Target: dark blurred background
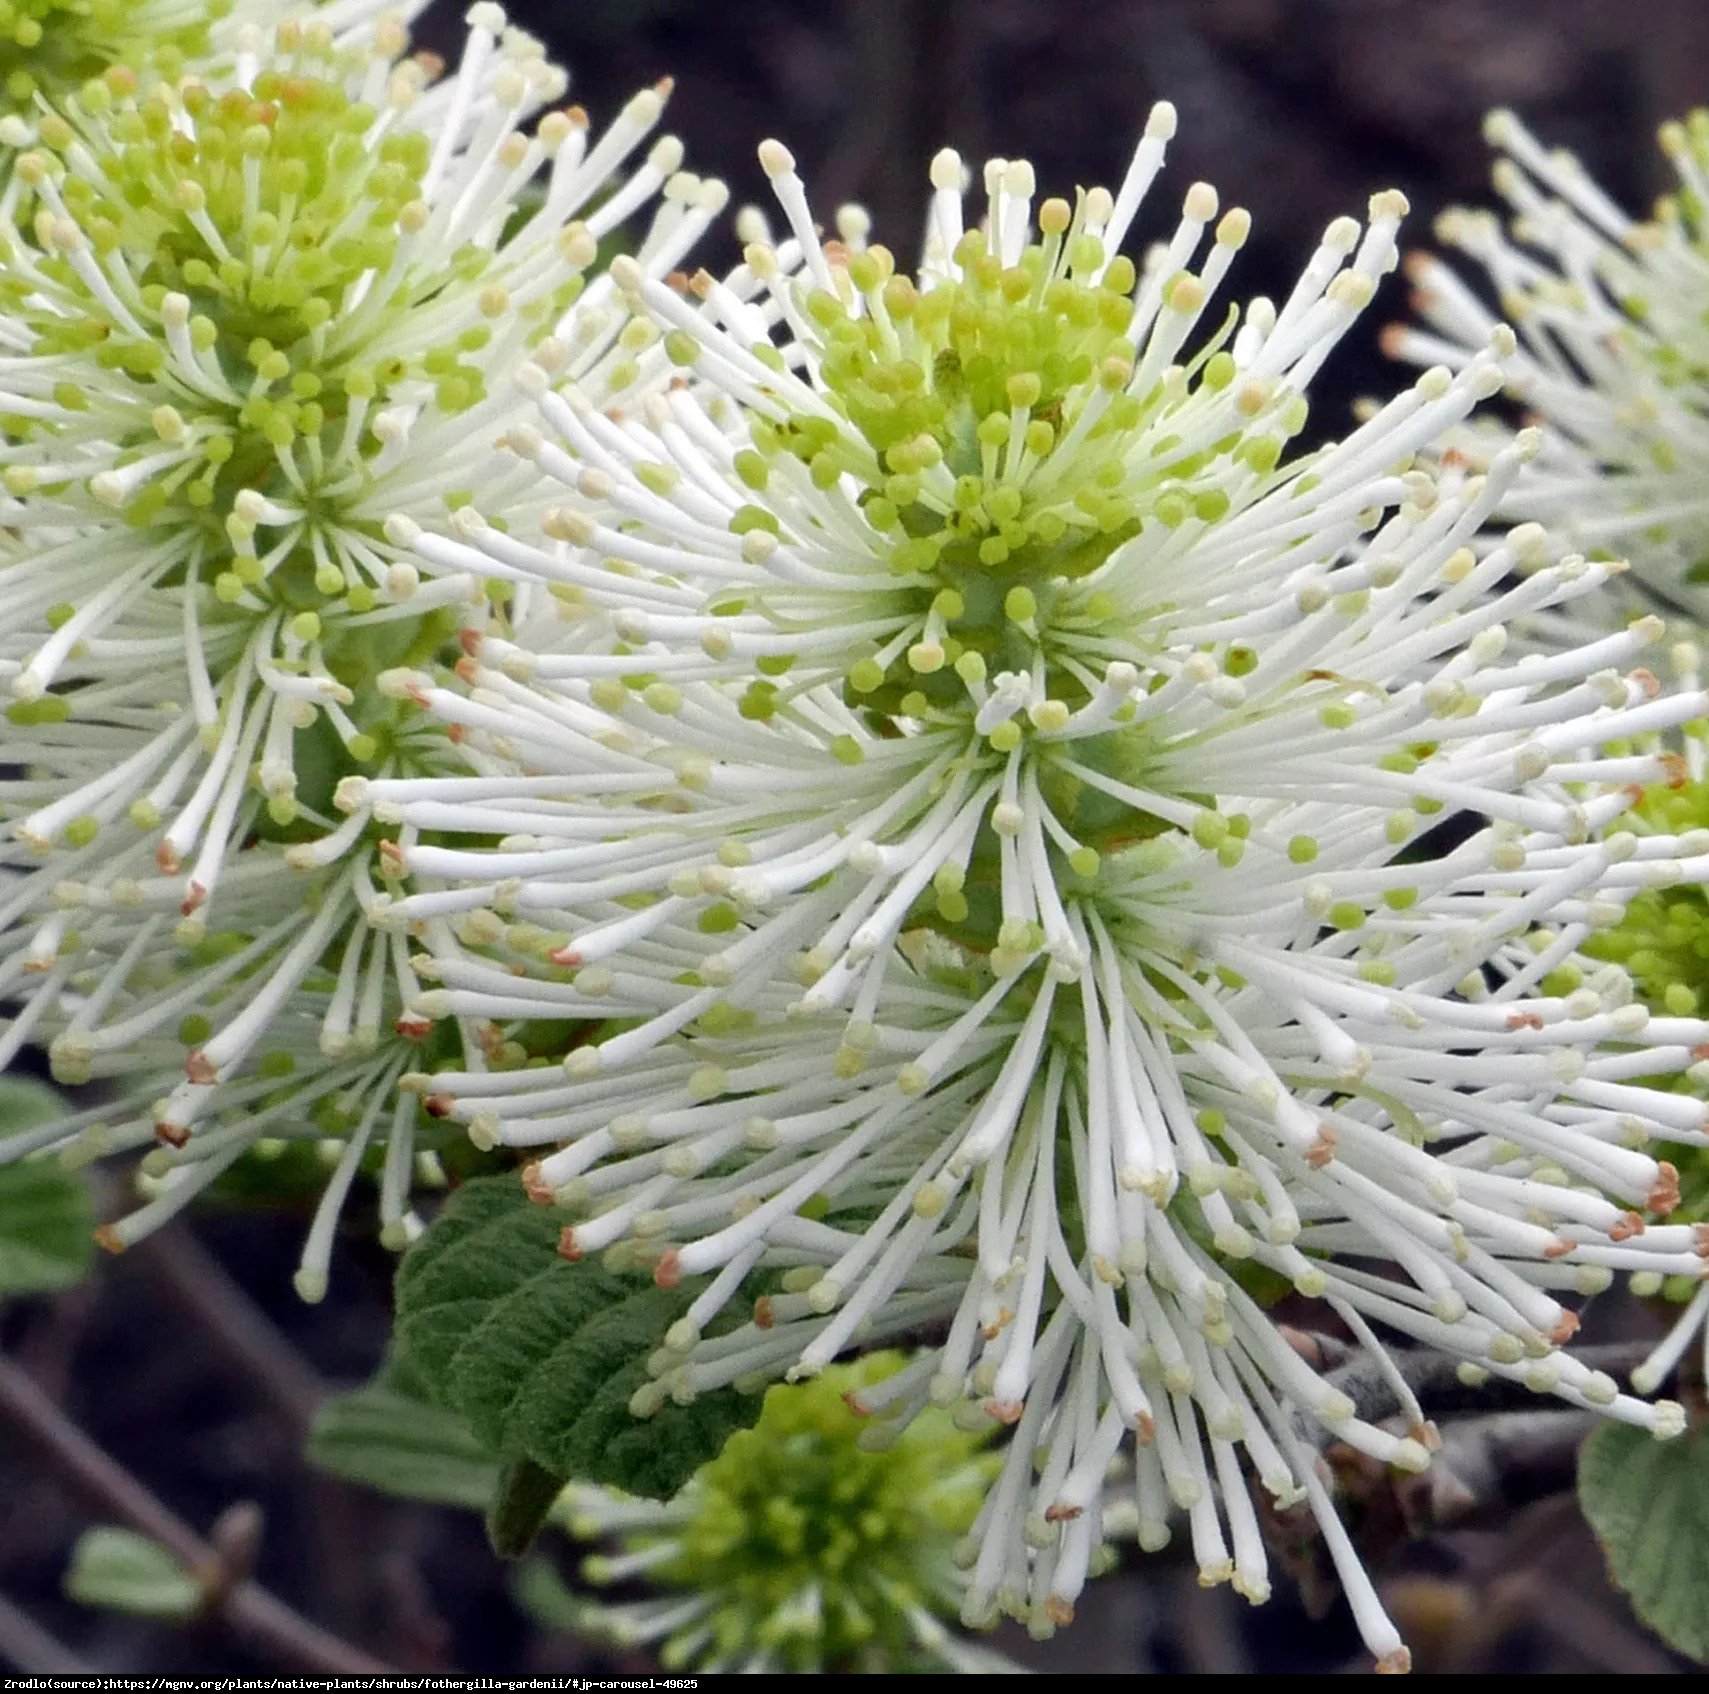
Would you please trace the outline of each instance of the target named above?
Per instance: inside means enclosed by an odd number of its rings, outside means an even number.
[[[1118,180],[1150,103],[1169,97],[1182,116],[1153,231],[1197,177],[1254,211],[1255,233],[1229,284],[1234,294],[1284,293],[1326,221],[1392,184],[1413,199],[1412,243],[1425,243],[1436,210],[1483,194],[1488,165],[1478,121],[1491,105],[1514,105],[1546,140],[1573,147],[1616,198],[1637,208],[1662,187],[1654,126],[1709,96],[1709,4],[1704,0],[1533,0],[576,0],[511,0],[509,11],[572,67],[572,95],[603,123],[633,90],[669,73],[678,83],[666,122],[688,142],[690,168],[729,180],[738,204],[764,194],[754,147],[773,134],[793,147],[821,217],[854,198],[874,212],[877,237],[908,254],[922,224],[926,162],[938,146],[1033,160],[1043,194]],[[62,1297],[0,1309],[0,1347],[113,1457],[199,1533],[241,1500],[262,1508],[257,1575],[295,1608],[396,1666],[501,1675],[648,1668],[637,1655],[618,1661],[532,1622],[515,1604],[472,1516],[394,1502],[305,1472],[299,1449],[316,1400],[371,1373],[386,1339],[391,1261],[372,1245],[372,1218],[353,1202],[327,1303],[303,1308],[288,1287],[306,1216],[251,1212],[215,1215],[101,1267],[95,1282]],[[1658,1672],[1682,1667],[1631,1618],[1557,1474],[1491,1525],[1375,1554],[1389,1600],[1425,1671]],[[1041,1667],[1079,1671],[1328,1672],[1366,1668],[1344,1610],[1315,1582],[1256,1613],[1224,1589],[1201,1591],[1183,1559],[1163,1555],[1093,1586],[1072,1632],[1042,1650],[1007,1630],[999,1645]],[[71,1545],[93,1513],[0,1423],[0,1669],[266,1674],[306,1667],[269,1661],[214,1625],[181,1630],[80,1610],[58,1593]],[[1351,399],[1392,383],[1375,350],[1375,328],[1405,309],[1397,283],[1317,387],[1316,427],[1334,432]],[[1604,1299],[1586,1329],[1603,1340],[1654,1324],[1648,1313]],[[451,50],[466,0],[430,11],[422,38]],[[1395,1543],[1399,1529],[1366,1503],[1366,1541]]]

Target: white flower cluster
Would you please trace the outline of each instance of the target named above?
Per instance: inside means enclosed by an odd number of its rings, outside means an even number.
[[[1703,215],[1709,200],[1709,112],[1664,127],[1660,139],[1680,185],[1648,221],[1636,220],[1607,197],[1570,152],[1545,149],[1513,113],[1497,112],[1486,123],[1487,138],[1502,153],[1493,174],[1496,190],[1514,213],[1507,226],[1491,212],[1455,209],[1439,220],[1438,234],[1486,272],[1502,318],[1515,328],[1520,346],[1505,371],[1507,393],[1547,426],[1542,452],[1504,503],[1506,516],[1546,523],[1561,545],[1630,559],[1634,586],[1656,610],[1702,619],[1709,606],[1699,586],[1709,549],[1709,383],[1709,255]],[[1421,253],[1409,264],[1425,329],[1397,325],[1388,332],[1390,351],[1408,361],[1458,366],[1474,356],[1497,319],[1485,300],[1445,262]],[[1475,464],[1509,434],[1491,420],[1456,445]]]
[[[298,1280],[321,1289],[332,1220],[376,1118],[395,1127],[382,1224],[400,1246],[412,1108],[396,1102],[394,1084],[426,1030],[403,1013],[417,985],[403,940],[369,930],[371,840],[366,809],[345,803],[345,778],[457,769],[446,735],[407,723],[377,682],[388,664],[436,665],[479,581],[422,578],[382,531],[388,514],[444,515],[468,480],[502,500],[518,533],[530,533],[529,475],[498,443],[513,416],[509,371],[552,333],[574,348],[568,367],[602,394],[633,363],[598,245],[648,202],[660,203],[633,262],[668,271],[723,204],[723,189],[683,173],[674,137],[628,163],[659,119],[666,88],[642,92],[597,141],[575,107],[525,123],[566,81],[495,4],[475,5],[460,65],[433,85],[394,16],[368,22],[369,7],[330,7],[239,33],[231,65],[144,86],[118,68],[0,136],[20,148],[0,199],[7,430],[1,444],[0,685],[9,695],[0,887],[0,991],[14,1002],[0,1062],[29,1042],[48,1046],[61,1081],[121,1081],[84,1153],[154,1142],[158,1198],[107,1232],[121,1246],[182,1205],[261,1135],[313,1133],[318,1101],[355,1125]]]
[[[1702,588],[1709,551],[1709,337],[1709,111],[1663,125],[1659,140],[1678,182],[1646,221],[1622,211],[1565,150],[1546,150],[1511,112],[1494,113],[1485,129],[1499,156],[1493,182],[1513,214],[1505,225],[1492,213],[1454,210],[1438,223],[1440,237],[1472,260],[1520,343],[1506,370],[1506,390],[1542,426],[1543,449],[1502,500],[1504,517],[1542,519],[1558,542],[1626,555],[1633,566],[1621,592],[1590,597],[1568,614],[1531,620],[1523,635],[1543,648],[1595,640],[1643,612],[1671,618],[1671,669],[1683,691],[1696,689],[1709,606]],[[1657,1011],[1694,1015],[1709,1003],[1709,907],[1702,875],[1694,871],[1637,899],[1621,922],[1588,941],[1586,970],[1611,960],[1629,971],[1641,1000]],[[1496,321],[1477,288],[1440,260],[1420,254],[1413,263],[1416,307],[1428,328],[1396,326],[1388,332],[1390,350],[1402,359],[1464,365]],[[1709,724],[1699,719],[1645,745],[1672,747],[1676,766],[1666,785],[1648,789],[1626,821],[1638,834],[1702,832],[1709,824],[1705,747]],[[1678,1319],[1632,1380],[1641,1392],[1654,1392],[1696,1339],[1709,1351],[1709,1283],[1639,1271],[1632,1286],[1653,1295],[1664,1287],[1683,1304]],[[1455,475],[1474,470],[1513,441],[1513,431],[1491,416],[1451,438],[1440,456]],[[1709,1157],[1697,1150],[1685,1161],[1683,1218],[1709,1217]],[[1695,1073],[1678,1082],[1700,1104],[1709,1078]]]
[[[738,218],[744,261],[726,278],[678,270],[726,200],[656,128],[668,85],[641,92],[597,140],[538,44],[477,3],[459,64],[441,78],[372,0],[290,12],[149,0],[129,22],[157,43],[142,74],[116,46],[124,8],[94,0],[56,37],[30,22],[69,8],[0,0],[29,68],[0,56],[0,692],[0,1067],[31,1047],[102,1102],[0,1143],[0,1160],[142,1150],[143,1206],[101,1231],[118,1248],[167,1220],[258,1146],[318,1141],[332,1164],[296,1285],[323,1294],[338,1215],[360,1170],[377,1171],[382,1239],[399,1248],[420,1231],[409,1190],[453,1125],[565,1213],[564,1258],[605,1253],[692,1292],[632,1409],[821,1372],[857,1347],[928,1344],[850,1391],[882,1435],[967,1436],[967,1573],[909,1601],[906,1642],[946,1652],[939,1610],[1065,1623],[1119,1516],[1155,1549],[1183,1513],[1200,1575],[1261,1601],[1271,1579],[1249,1478],[1315,1516],[1380,1669],[1409,1662],[1331,1502],[1319,1452],[1332,1440],[1404,1471],[1427,1465],[1435,1433],[1383,1337],[1667,1435],[1681,1407],[1635,1397],[1573,1355],[1574,1304],[1625,1271],[1696,1295],[1639,1382],[1653,1392],[1704,1316],[1709,1227],[1681,1208],[1680,1164],[1709,1159],[1705,795],[1695,647],[1676,643],[1671,687],[1643,665],[1664,625],[1607,607],[1691,607],[1705,546],[1701,219],[1709,126],[1667,132],[1687,193],[1653,225],[1635,225],[1509,118],[1496,120],[1518,241],[1468,214],[1446,229],[1489,265],[1514,333],[1438,263],[1417,272],[1432,328],[1393,338],[1426,372],[1341,439],[1305,448],[1309,384],[1397,262],[1398,193],[1330,226],[1286,300],[1221,300],[1251,220],[1197,183],[1137,262],[1124,254],[1176,118],[1157,106],[1118,188],[1043,199],[1024,160],[990,160],[976,208],[958,155],[933,159],[925,251],[911,274],[848,207],[825,240],[786,148],[760,150],[787,227]],[[707,1593],[644,1610],[648,1637],[809,1658],[864,1618],[799,1614],[781,1635]],[[1288,1293],[1320,1302],[1391,1390],[1399,1420],[1363,1407],[1270,1311]],[[646,1533],[634,1567],[683,1576],[696,1515],[683,1503],[601,1518]],[[1505,388],[1545,426],[1509,429],[1473,416]],[[910,1571],[907,1485],[881,1542]],[[1112,1511],[1106,1480],[1131,1445],[1132,1506]],[[701,1490],[749,1499],[734,1459]],[[832,1495],[844,1479],[819,1460],[794,1481]]]
[[[1003,1474],[982,1510],[967,1616],[1066,1620],[1099,1540],[1104,1471],[1133,1434],[1142,1541],[1160,1545],[1172,1506],[1186,1512],[1202,1574],[1262,1599],[1269,1577],[1244,1466],[1279,1500],[1310,1500],[1377,1657],[1398,1669],[1405,1654],[1329,1505],[1311,1443],[1331,1436],[1402,1468],[1426,1464],[1430,1429],[1377,1426],[1300,1357],[1254,1295],[1286,1286],[1325,1301],[1381,1361],[1374,1323],[1531,1387],[1666,1432],[1681,1422],[1562,1352],[1578,1321],[1558,1296],[1595,1291],[1620,1267],[1699,1275],[1705,1232],[1664,1222],[1678,1187],[1654,1142],[1704,1143],[1701,1104],[1639,1083],[1695,1067],[1704,1024],[1650,1013],[1617,965],[1558,995],[1541,981],[1641,890],[1705,875],[1709,839],[1616,830],[1636,788],[1678,778],[1671,754],[1603,751],[1703,713],[1700,693],[1663,691],[1638,660],[1653,622],[1555,656],[1508,653],[1507,625],[1602,589],[1621,567],[1551,554],[1534,524],[1479,556],[1470,545],[1539,448],[1523,434],[1480,476],[1439,484],[1417,457],[1498,388],[1515,343],[1503,329],[1456,374],[1435,369],[1343,441],[1289,458],[1308,380],[1393,262],[1399,196],[1377,196],[1368,228],[1337,222],[1281,309],[1261,300],[1194,336],[1248,225],[1200,184],[1142,268],[1118,254],[1175,121],[1158,107],[1120,190],[1034,204],[1030,167],[993,161],[981,227],[966,227],[959,159],[939,155],[926,256],[910,279],[853,214],[821,245],[787,152],[762,152],[791,230],[780,246],[754,228],[741,270],[674,289],[619,260],[611,273],[682,378],[617,409],[541,362],[520,371],[540,419],[509,438],[560,489],[534,540],[472,502],[438,533],[398,516],[387,528],[429,567],[524,584],[506,611],[466,613],[461,689],[413,677],[410,697],[461,732],[471,774],[362,783],[413,891],[379,901],[380,920],[440,934],[421,1017],[585,1022],[562,1067],[472,1065],[404,1079],[482,1145],[534,1149],[530,1190],[571,1210],[566,1257],[621,1246],[664,1283],[712,1277],[659,1355],[638,1412],[742,1379],[818,1371],[854,1343],[938,1330],[942,1343],[874,1392],[901,1417],[933,1400],[1012,1427]],[[712,1339],[705,1330],[757,1265],[786,1266],[788,1291]]]

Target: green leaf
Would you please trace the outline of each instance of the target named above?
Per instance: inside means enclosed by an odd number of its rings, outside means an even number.
[[[1581,1450],[1578,1479],[1580,1503],[1605,1552],[1613,1580],[1630,1596],[1636,1614],[1674,1648],[1702,1662],[1709,1662],[1709,1426],[1670,1441],[1660,1441],[1644,1430],[1620,1423],[1598,1427]]]
[[[500,1558],[517,1559],[530,1549],[564,1487],[562,1479],[524,1455],[508,1462],[501,1472],[496,1495],[487,1517],[488,1540]]]
[[[74,1285],[87,1275],[93,1259],[94,1212],[86,1181],[52,1159],[39,1157],[0,1167],[0,1296],[54,1292]],[[64,1114],[64,1105],[50,1088],[22,1079],[0,1078],[0,1143],[9,1134],[46,1123]]]
[[[397,1282],[397,1341],[401,1356],[433,1400],[468,1420],[478,1438],[507,1461],[527,1460],[554,1479],[579,1478],[655,1498],[667,1498],[722,1447],[727,1435],[757,1419],[762,1398],[720,1389],[683,1406],[669,1402],[653,1417],[638,1420],[629,1410],[630,1397],[646,1380],[645,1361],[705,1281],[663,1291],[644,1273],[616,1273],[592,1261],[566,1262],[557,1253],[563,1215],[528,1201],[516,1176],[474,1179],[460,1186],[424,1238],[404,1256]]]
[[[387,1368],[372,1382],[352,1392],[331,1398],[319,1411],[307,1438],[306,1457],[317,1467],[343,1479],[408,1499],[484,1512],[493,1502],[501,1466],[458,1416],[427,1401],[401,1371]]]
[[[63,1585],[68,1598],[87,1606],[172,1622],[184,1622],[195,1616],[204,1602],[203,1589],[179,1562],[153,1540],[121,1527],[103,1526],[86,1531],[77,1541]]]
[[[501,1447],[533,1373],[561,1343],[598,1318],[609,1295],[602,1278],[579,1275],[574,1268],[555,1259],[545,1269],[515,1289],[498,1320],[489,1311],[476,1345],[461,1352],[452,1370],[458,1403],[484,1439]]]

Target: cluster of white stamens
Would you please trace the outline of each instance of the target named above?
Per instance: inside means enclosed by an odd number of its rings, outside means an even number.
[[[128,1088],[102,1112],[114,1147],[159,1137],[173,1166],[173,1210],[269,1128],[244,1115],[282,1086],[257,1066],[296,1060],[294,1134],[313,1133],[312,1106],[372,1075],[387,1121],[415,1116],[388,1096],[427,1027],[405,1011],[418,986],[403,938],[370,931],[372,828],[350,779],[461,769],[444,728],[407,716],[376,679],[400,661],[448,677],[460,614],[486,587],[462,575],[429,580],[383,533],[389,513],[443,518],[465,479],[502,501],[518,534],[538,533],[530,466],[507,448],[513,366],[546,338],[578,379],[607,394],[636,380],[636,343],[597,259],[600,243],[649,201],[659,206],[632,262],[667,271],[723,205],[722,187],[682,173],[674,137],[628,163],[658,121],[667,87],[643,91],[598,139],[576,107],[524,123],[566,80],[493,4],[479,4],[454,74],[431,86],[394,16],[368,27],[364,6],[327,7],[238,35],[232,61],[167,84],[116,71],[0,138],[22,149],[0,194],[0,406],[9,421],[0,449],[0,689],[11,697],[0,793],[0,993],[8,1004],[0,1060],[30,1043],[49,1048],[60,1080],[123,1079]],[[109,1233],[121,1245],[163,1213],[159,1200]],[[389,1174],[386,1235],[403,1244],[401,1192]],[[330,1222],[311,1241],[323,1269]]]
[[[414,674],[392,685],[461,734],[470,775],[362,784],[412,890],[381,902],[382,924],[448,926],[422,1017],[586,1022],[561,1069],[466,1067],[404,1081],[483,1146],[537,1149],[530,1190],[571,1210],[566,1257],[616,1249],[667,1283],[711,1276],[658,1355],[637,1411],[733,1382],[817,1370],[853,1344],[946,1328],[943,1343],[876,1394],[895,1416],[936,1400],[1013,1426],[1004,1473],[980,1516],[969,1616],[1006,1606],[1044,1629],[1068,1616],[1097,1544],[1107,1463],[1135,1432],[1141,1539],[1157,1546],[1182,1509],[1203,1573],[1261,1599],[1269,1584],[1243,1463],[1280,1499],[1309,1499],[1379,1659],[1405,1658],[1318,1480],[1313,1443],[1328,1435],[1402,1468],[1426,1462],[1429,1426],[1403,1389],[1411,1431],[1371,1421],[1299,1356],[1248,1289],[1288,1287],[1326,1300],[1391,1376],[1374,1324],[1536,1389],[1668,1432],[1679,1408],[1641,1403],[1561,1350],[1577,1321],[1562,1301],[1633,1267],[1699,1276],[1706,1232],[1664,1222],[1678,1189],[1652,1143],[1705,1144],[1702,1105],[1643,1084],[1699,1065],[1700,1020],[1651,1014],[1615,965],[1556,995],[1542,979],[1641,890],[1709,873],[1709,840],[1618,831],[1636,787],[1680,779],[1675,758],[1628,748],[1704,710],[1637,666],[1654,621],[1563,655],[1507,652],[1506,625],[1599,591],[1620,567],[1560,558],[1529,524],[1480,557],[1471,546],[1539,446],[1524,434],[1477,476],[1439,485],[1416,458],[1497,389],[1514,340],[1503,330],[1456,375],[1435,369],[1343,441],[1288,460],[1305,382],[1393,261],[1398,196],[1378,196],[1369,230],[1337,224],[1283,309],[1256,302],[1195,354],[1184,347],[1244,230],[1197,187],[1174,236],[1139,270],[1114,254],[1174,125],[1159,109],[1120,192],[1031,207],[1031,169],[993,164],[983,231],[964,227],[958,160],[939,158],[926,262],[911,282],[851,215],[821,247],[786,152],[765,150],[792,239],[753,239],[739,272],[676,292],[621,264],[613,276],[687,378],[634,408],[608,408],[541,364],[522,370],[543,426],[511,437],[562,490],[535,540],[490,525],[476,503],[440,534],[401,517],[389,529],[430,567],[513,579],[509,608],[465,616],[460,689]],[[706,1329],[757,1265],[786,1267],[786,1290],[713,1339]]]
[[[1487,123],[1488,139],[1503,153],[1493,173],[1496,190],[1513,212],[1507,225],[1489,211],[1453,210],[1440,220],[1437,233],[1486,272],[1502,317],[1517,330],[1519,347],[1506,372],[1508,392],[1547,428],[1543,450],[1505,500],[1504,516],[1545,522],[1562,546],[1619,553],[1632,562],[1631,584],[1662,610],[1704,615],[1697,567],[1709,551],[1709,496],[1702,485],[1709,460],[1709,345],[1703,322],[1709,299],[1709,255],[1702,212],[1709,196],[1709,114],[1663,126],[1662,146],[1679,178],[1678,193],[1661,202],[1652,221],[1637,221],[1610,200],[1569,152],[1545,149],[1512,113],[1498,112]],[[1496,320],[1490,305],[1447,264],[1422,253],[1409,262],[1416,309],[1429,328],[1396,325],[1387,332],[1389,350],[1408,361],[1458,366],[1476,354]],[[1491,419],[1453,443],[1461,463],[1482,463],[1509,434]]]

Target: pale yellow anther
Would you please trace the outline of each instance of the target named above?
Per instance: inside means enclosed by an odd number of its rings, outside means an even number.
[[[1167,288],[1165,298],[1170,309],[1186,314],[1198,311],[1203,305],[1207,296],[1205,286],[1199,278],[1186,272],[1174,278]]]
[[[941,191],[960,192],[963,186],[963,165],[959,154],[950,148],[944,148],[934,155],[929,168],[929,174],[933,187]]]
[[[1202,181],[1191,184],[1183,200],[1183,215],[1191,221],[1203,224],[1208,223],[1216,216],[1219,203],[1217,192],[1211,184]]]
[[[623,109],[620,122],[642,129],[649,129],[658,121],[670,90],[668,79],[664,84],[643,90],[633,96]]]
[[[1325,231],[1322,244],[1328,250],[1349,254],[1357,247],[1361,233],[1359,223],[1351,217],[1341,216],[1332,221]]]
[[[1244,208],[1236,207],[1225,213],[1218,223],[1215,234],[1216,241],[1222,246],[1237,249],[1243,246],[1249,237],[1252,223],[1251,213]]]
[[[759,162],[768,177],[774,181],[794,172],[796,164],[794,156],[782,142],[774,139],[763,140],[758,149]]]

